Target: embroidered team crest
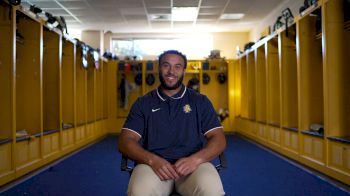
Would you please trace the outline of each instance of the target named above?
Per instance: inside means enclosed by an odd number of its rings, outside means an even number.
[[[190,113],[192,110],[189,104],[187,104],[183,107],[183,111],[186,113]]]

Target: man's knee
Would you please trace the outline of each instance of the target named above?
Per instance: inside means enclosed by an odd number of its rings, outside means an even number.
[[[194,190],[194,191],[193,195],[204,196],[220,196],[225,195],[225,193],[222,186],[221,182],[218,182],[214,183],[209,183],[211,184],[205,183],[201,183],[197,184],[197,186]]]
[[[137,184],[139,185],[133,184],[129,184],[128,191],[128,196],[158,196],[169,195],[172,189],[172,185],[173,186],[171,182],[167,183],[152,183],[146,182],[143,184]]]
[[[193,195],[204,196],[220,196],[225,195],[223,188],[223,186],[220,178],[219,175],[209,175],[204,178],[197,178],[197,182],[195,183],[195,187]]]
[[[181,191],[183,193],[187,193],[182,195],[188,195],[209,196],[218,196],[225,195],[222,183],[219,175],[214,166],[210,163],[205,163],[201,165],[200,165],[198,169],[187,178],[183,181],[179,181],[178,187]]]
[[[135,186],[129,186],[128,189],[128,196],[143,196],[154,195],[154,188],[149,186],[137,186],[133,185]]]

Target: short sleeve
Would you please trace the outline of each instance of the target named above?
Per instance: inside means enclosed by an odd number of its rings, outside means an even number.
[[[218,128],[222,127],[222,126],[219,121],[217,115],[213,106],[209,99],[205,96],[202,97],[200,108],[201,106],[200,112],[201,110],[201,124],[202,130],[201,130],[204,135],[208,133],[216,128]]]
[[[141,137],[143,136],[144,130],[144,115],[142,111],[142,106],[140,98],[138,98],[132,106],[129,113],[127,118],[124,124],[123,129],[124,129],[135,132],[137,134]]]

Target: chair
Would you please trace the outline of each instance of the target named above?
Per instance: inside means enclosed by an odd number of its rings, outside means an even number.
[[[120,164],[121,168],[120,166],[121,171],[125,171],[129,173],[129,176],[131,176],[134,166],[135,168],[136,163],[134,161],[130,161],[134,163],[133,164],[131,167],[129,164],[129,158],[126,156],[122,154],[121,165]],[[227,163],[226,158],[224,154],[224,152],[223,152],[218,156],[219,162],[215,167],[216,168],[218,172],[222,170],[223,169],[227,168]],[[180,196],[176,191],[174,188],[173,191],[170,195],[171,196]]]

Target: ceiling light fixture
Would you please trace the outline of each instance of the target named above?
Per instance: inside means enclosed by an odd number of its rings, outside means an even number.
[[[220,17],[220,19],[231,19],[238,20],[244,17],[244,14],[242,13],[230,13],[228,14],[222,14]]]
[[[171,18],[170,14],[150,14],[149,17],[150,20],[153,21],[170,21],[171,19]]]
[[[172,7],[172,21],[193,21],[197,18],[198,14],[198,8],[196,7]]]

